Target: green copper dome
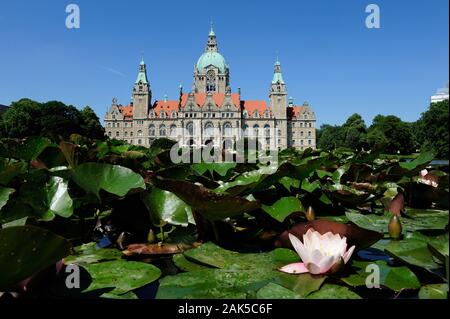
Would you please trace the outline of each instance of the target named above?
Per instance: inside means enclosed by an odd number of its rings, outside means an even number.
[[[224,58],[220,53],[216,52],[204,52],[200,57],[197,63],[197,69],[201,72],[205,72],[205,70],[208,66],[212,65],[218,68],[220,73],[225,73],[225,71],[228,67],[228,66]]]

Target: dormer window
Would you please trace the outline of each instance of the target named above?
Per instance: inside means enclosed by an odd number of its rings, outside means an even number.
[[[265,112],[265,118],[270,118],[270,113],[267,109]]]
[[[255,118],[259,118],[259,113],[260,112],[256,111],[253,113],[253,117]]]
[[[161,111],[160,116],[160,118],[164,119],[165,117],[166,119],[166,115],[164,111]]]
[[[246,111],[243,112],[243,117],[246,118],[248,118],[248,112]]]
[[[177,113],[174,111],[173,111],[171,116],[172,118],[176,118],[177,117]]]

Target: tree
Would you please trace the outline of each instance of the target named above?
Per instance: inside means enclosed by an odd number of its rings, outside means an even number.
[[[379,146],[384,143],[384,148],[386,153],[391,154],[395,154],[399,152],[402,154],[409,154],[415,151],[414,144],[413,135],[409,124],[402,121],[398,117],[391,115],[386,116],[378,115],[373,119],[373,122],[369,129],[370,138],[367,139],[372,141],[371,147]],[[372,143],[376,141],[376,146]]]
[[[343,146],[356,150],[360,150],[366,146],[366,135],[367,131],[365,123],[361,116],[356,113],[349,117],[342,127],[343,132],[341,133],[344,135]]]
[[[100,122],[91,108],[80,111],[73,106],[56,101],[50,101],[45,103],[41,103],[28,99],[22,99],[12,103],[11,107],[4,113],[1,120],[2,136],[16,138],[24,138],[30,136],[42,136],[47,137],[53,140],[58,140],[61,138],[67,139],[73,133],[82,135],[93,138],[102,138]]]
[[[102,139],[105,137],[105,133],[104,129],[100,123],[100,120],[91,107],[87,106],[80,111],[81,121],[81,127],[83,131],[83,135],[88,136],[92,138],[98,139]]]
[[[445,100],[437,103],[430,104],[429,108],[426,112],[422,113],[420,118],[414,125],[414,133],[417,145],[422,150],[431,150],[437,153],[437,157],[448,159],[449,157],[449,100]]]
[[[317,144],[320,149],[328,151],[332,150],[339,147],[343,146],[344,138],[342,132],[341,126],[333,126],[325,124],[320,127],[320,137]]]

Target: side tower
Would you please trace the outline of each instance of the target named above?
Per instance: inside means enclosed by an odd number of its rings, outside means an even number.
[[[148,116],[149,108],[151,104],[152,93],[151,92],[150,85],[148,81],[146,69],[146,65],[143,58],[139,66],[139,72],[133,88],[133,119],[137,120],[146,119]]]
[[[286,85],[283,79],[281,71],[281,63],[277,60],[274,66],[274,73],[269,96],[270,102],[270,107],[275,118],[275,123],[276,133],[277,139],[276,144],[279,148],[283,149],[287,147],[287,92]]]
[[[212,93],[225,93],[226,89],[229,85],[229,68],[223,56],[218,51],[217,39],[214,31],[211,24],[211,26],[205,51],[200,57],[194,68],[194,85],[196,92],[201,93],[211,92]]]

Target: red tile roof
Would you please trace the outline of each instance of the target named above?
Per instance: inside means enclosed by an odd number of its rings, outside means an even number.
[[[263,116],[265,111],[269,109],[269,108],[265,101],[263,100],[256,100],[254,101],[248,100],[244,101],[243,100],[243,105],[244,109],[248,112],[249,117],[253,117],[254,116],[254,112],[258,112],[261,117]],[[270,110],[270,112],[272,116],[272,112]]]
[[[161,111],[164,111],[168,117],[174,111],[178,111],[178,109],[179,101],[156,101],[156,102],[154,105],[153,111],[155,112],[156,116],[159,116]]]
[[[304,108],[304,106],[291,106],[293,107],[288,107],[288,111],[287,118],[290,119],[294,118],[298,119],[300,118],[300,114],[303,112]]]
[[[125,106],[119,106],[119,110],[125,118],[132,118],[133,114],[133,107],[132,105],[129,105]]]

